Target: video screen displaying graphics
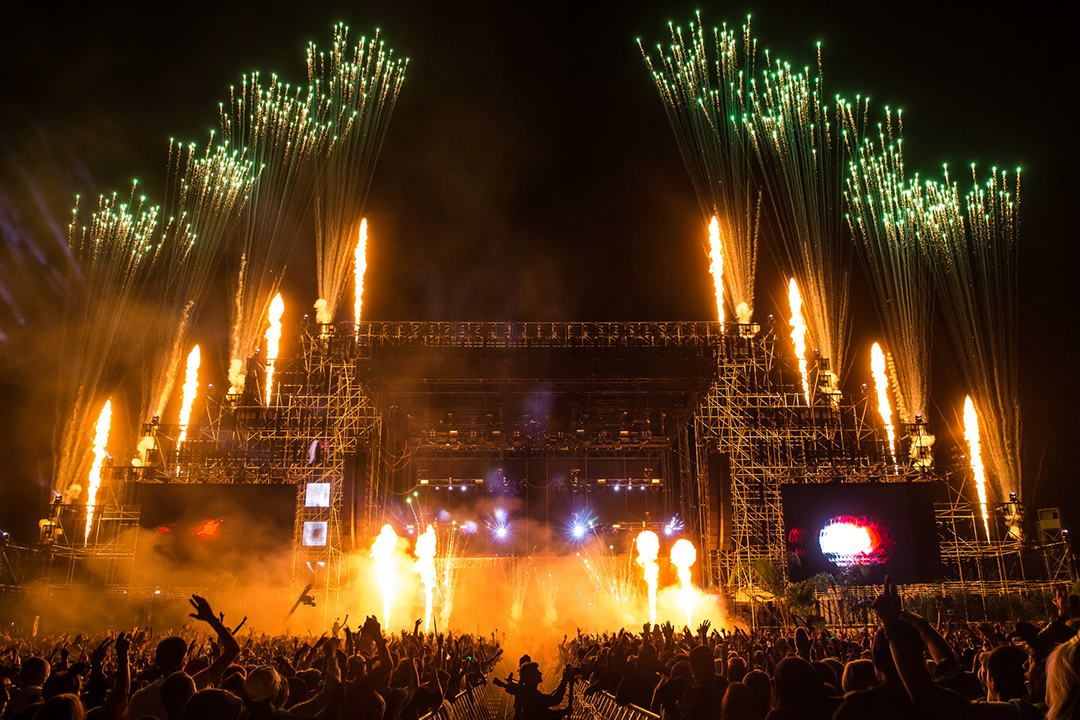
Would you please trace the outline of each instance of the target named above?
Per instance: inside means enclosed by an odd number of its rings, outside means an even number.
[[[161,584],[166,577],[171,584],[203,584],[216,579],[233,578],[254,584],[273,584],[276,579],[288,582],[288,572],[283,570],[291,561],[294,519],[296,511],[297,486],[289,484],[168,484],[140,483],[138,489],[141,534],[137,545],[136,584]],[[275,578],[280,566],[285,578]]]
[[[834,574],[848,570],[858,581],[877,585],[887,575],[897,583],[934,582],[939,576],[940,556],[930,483],[871,483],[849,484],[814,484],[782,485],[781,490],[789,579],[794,582],[804,580],[823,572]]]

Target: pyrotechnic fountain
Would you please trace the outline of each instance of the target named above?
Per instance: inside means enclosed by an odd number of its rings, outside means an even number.
[[[91,537],[94,518],[98,508],[98,497],[102,479],[102,467],[107,454],[107,446],[111,422],[112,410],[111,399],[105,403],[100,413],[96,426],[93,448],[93,461],[87,479],[87,493],[86,520],[84,538],[84,544],[88,544]]]
[[[425,603],[425,633],[430,631],[433,602],[433,592],[436,581],[435,559],[437,547],[437,539],[433,525],[428,525],[426,530],[417,539],[414,551],[416,558],[414,565],[414,570],[419,576],[424,589]]]
[[[690,569],[697,559],[697,551],[693,544],[690,540],[683,538],[675,542],[671,549],[670,559],[672,564],[677,568],[681,588],[678,595],[686,613],[686,623],[688,627],[692,625],[692,614],[695,596]]]
[[[660,547],[659,538],[655,532],[646,530],[638,534],[635,544],[637,551],[637,563],[642,567],[648,590],[649,612],[650,623],[656,625],[656,614],[657,586],[659,574],[659,567],[657,561]]]
[[[969,395],[965,400],[963,417],[965,438],[969,449],[969,462],[978,495],[981,513],[984,524],[987,540],[991,540],[989,528],[989,519],[987,506],[986,477],[982,456],[980,437],[979,418],[972,400]]]
[[[524,604],[527,593],[530,578],[533,568],[533,564],[530,558],[520,558],[513,561],[506,569],[506,579],[511,591],[511,603],[509,620],[512,626],[516,626],[521,620],[523,616]]]
[[[281,294],[278,293],[270,305],[268,313],[269,324],[265,336],[267,349],[266,356],[266,373],[265,404],[268,408],[272,402],[274,363],[278,356],[282,329],[281,319],[284,313],[284,304]]]
[[[394,555],[398,539],[397,535],[389,524],[385,524],[372,544],[371,554],[374,559],[376,576],[383,602],[383,611],[382,626],[391,628],[391,615],[397,582],[397,574],[395,566]]]
[[[456,521],[448,526],[444,524],[436,528],[438,543],[436,558],[436,566],[441,602],[439,617],[440,624],[444,628],[449,629],[455,600],[458,578],[461,567],[460,554],[467,541],[467,537],[461,531]]]
[[[871,356],[871,367],[878,403],[878,411],[885,428],[890,450],[890,457],[894,466],[896,465],[895,431],[892,421],[892,410],[888,395],[888,379],[886,373],[886,360],[879,344],[875,342],[872,347]]]
[[[710,266],[709,271],[713,278],[718,318],[719,322],[723,325],[725,319],[723,303],[723,248],[717,219],[714,215],[709,226],[710,248],[709,252],[710,258]]]
[[[367,220],[362,219],[358,233],[358,238],[354,253],[353,265],[354,279],[354,323],[358,326],[362,316],[362,307],[364,284],[364,279],[367,267],[366,259],[367,235]]]
[[[806,325],[802,313],[802,300],[795,278],[791,278],[789,282],[788,296],[791,315],[789,324],[791,328],[791,337],[802,381],[803,392],[808,406],[812,405],[806,355]]]

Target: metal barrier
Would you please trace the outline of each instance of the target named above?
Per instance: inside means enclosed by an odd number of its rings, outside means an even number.
[[[609,693],[602,691],[588,698],[575,691],[575,708],[572,716],[573,720],[660,720],[658,715],[633,704],[623,705],[617,704],[614,697]]]
[[[423,715],[419,720],[495,720],[490,705],[489,685],[485,685],[468,688],[449,700],[449,708],[448,712],[445,704],[438,710]]]

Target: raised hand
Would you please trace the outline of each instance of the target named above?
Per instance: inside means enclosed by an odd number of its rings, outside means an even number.
[[[131,636],[125,632],[121,632],[117,637],[114,645],[117,656],[119,658],[123,656],[126,657],[131,645]]]
[[[887,626],[893,625],[898,622],[902,606],[901,600],[895,584],[891,583],[889,577],[886,575],[881,594],[874,600],[874,608],[883,624]]]
[[[698,634],[703,638],[707,635],[711,624],[709,620],[703,620],[698,629]]]
[[[103,663],[107,655],[109,648],[113,641],[112,638],[106,637],[96,648],[92,653],[90,662],[93,666],[98,667]]]
[[[189,601],[196,611],[188,616],[206,622],[212,625],[219,620],[212,610],[208,602],[202,597],[194,594]]]

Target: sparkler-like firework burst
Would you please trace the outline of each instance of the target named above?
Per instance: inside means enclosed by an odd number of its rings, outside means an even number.
[[[744,80],[752,74],[755,51],[748,20],[743,26],[741,42],[727,26],[713,31],[716,61],[710,61],[706,34],[699,14],[686,37],[681,28],[671,27],[671,45],[667,54],[658,45],[659,59],[655,64],[642,47],[642,52],[663,101],[685,164],[690,174],[704,218],[715,218],[720,247],[712,262],[712,266],[724,268],[723,283],[739,323],[750,323],[754,304],[754,283],[760,215],[761,192],[753,178],[753,153],[747,123],[749,108]],[[724,320],[722,291],[718,274],[714,271],[719,319]]]
[[[633,571],[634,560],[630,558],[621,558],[613,553],[609,547],[598,538],[594,538],[578,555],[600,594],[600,600],[605,594],[613,604],[618,617],[629,618],[633,615],[633,606],[637,596],[637,586],[638,580]]]
[[[509,622],[513,625],[517,625],[523,618],[524,604],[528,589],[530,577],[534,568],[531,558],[517,558],[507,565],[505,571],[506,579],[511,591],[511,602]]]
[[[876,299],[876,307],[889,351],[889,371],[895,388],[899,414],[904,423],[915,423],[917,416],[929,419],[930,363],[933,297],[930,265],[920,233],[924,210],[923,196],[917,176],[911,183],[904,176],[900,114],[896,116],[895,136],[892,116],[886,107],[886,123],[878,125],[878,143],[865,136],[863,123],[850,106],[844,106],[851,163],[846,195],[849,210],[848,223],[864,251],[862,255]]]
[[[444,524],[436,526],[438,542],[436,557],[436,567],[439,590],[442,601],[439,617],[442,628],[449,629],[456,593],[458,578],[461,568],[460,557],[468,538],[455,522],[449,525]]]
[[[973,186],[961,202],[958,186],[946,174],[943,182],[927,182],[923,189],[926,201],[923,233],[930,244],[937,289],[952,351],[978,412],[984,461],[1001,497],[1023,490],[1019,457],[1021,424],[1018,385],[1017,212],[1019,200],[1019,171],[1012,181],[1005,172],[994,169],[985,185],[979,183],[972,166]]]
[[[314,43],[308,47],[308,79],[319,95],[318,114],[331,136],[318,167],[318,197],[316,243],[318,289],[321,301],[317,319],[321,323],[331,323],[347,287],[354,246],[376,161],[404,79],[407,60],[397,59],[376,34],[372,39],[363,38],[349,51],[347,26],[340,24],[334,28],[334,39],[329,52],[320,52]]]
[[[750,83],[749,94],[753,127],[750,138],[759,160],[769,197],[786,250],[788,262],[801,290],[805,315],[813,342],[832,367],[825,380],[833,393],[846,370],[846,349],[849,337],[848,303],[852,249],[842,232],[844,149],[829,113],[831,101],[824,93],[819,45],[818,73],[812,77],[809,68],[799,71],[781,60]]]

